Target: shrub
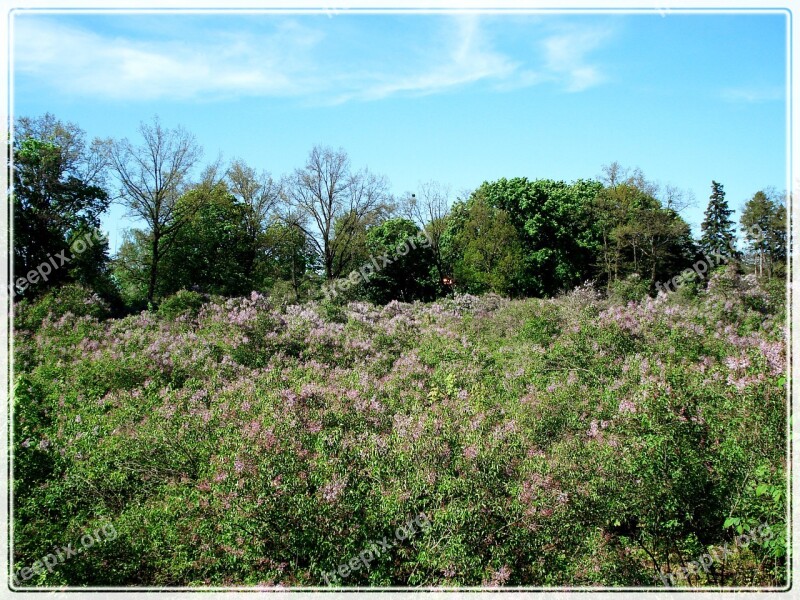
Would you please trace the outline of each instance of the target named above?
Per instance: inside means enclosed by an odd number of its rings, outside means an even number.
[[[109,307],[99,296],[90,289],[74,284],[69,284],[51,290],[39,299],[31,301],[24,299],[16,303],[14,307],[14,329],[19,330],[36,331],[40,327],[43,320],[47,318],[53,322],[68,314],[78,317],[89,316],[99,319],[105,319],[109,314]]]
[[[194,319],[146,313],[102,322],[88,316],[45,319],[36,335],[20,335],[16,341],[14,452],[14,562],[26,567],[103,519],[113,524],[119,537],[69,560],[27,585],[378,585],[661,586],[666,571],[733,541],[739,530],[768,522],[775,535],[725,563],[677,581],[679,586],[779,586],[786,582],[786,478],[785,333],[771,303],[756,311],[738,293],[725,300],[712,291],[686,302],[672,295],[624,303],[600,300],[588,285],[559,299],[511,301],[495,297],[459,296],[433,304],[393,302],[383,307],[361,302],[274,306],[261,294],[204,303]],[[385,536],[393,546],[345,578],[332,573]],[[423,512],[430,525],[398,538],[397,529]]]
[[[616,280],[611,283],[609,291],[609,297],[613,300],[619,302],[639,301],[647,295],[649,290],[649,282],[641,278],[637,273],[629,274],[626,278]]]
[[[201,307],[207,301],[207,297],[195,291],[181,290],[161,301],[156,314],[167,320],[173,320],[180,316],[195,318],[198,314]]]

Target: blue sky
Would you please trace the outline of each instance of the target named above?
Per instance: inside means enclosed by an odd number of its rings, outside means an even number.
[[[733,209],[764,187],[786,188],[786,13],[519,14],[355,14],[348,10],[314,14],[53,14],[17,12],[14,19],[14,114],[33,116],[47,112],[80,125],[90,137],[136,137],[137,124],[158,114],[166,125],[182,125],[194,133],[205,150],[204,160],[239,157],[278,176],[302,165],[311,146],[321,144],[346,148],[354,165],[387,175],[397,196],[416,189],[419,182],[434,179],[451,186],[454,193],[500,177],[573,179],[597,177],[610,161],[641,168],[649,178],[693,192],[697,203],[683,214],[697,231],[713,179],[722,182]],[[123,228],[133,225],[115,207],[104,221],[116,248]]]

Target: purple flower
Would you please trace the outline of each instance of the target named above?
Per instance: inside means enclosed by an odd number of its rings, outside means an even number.
[[[504,566],[499,569],[493,573],[492,577],[486,586],[493,587],[498,587],[504,585],[510,578],[511,574],[511,570],[508,566]]]
[[[338,478],[337,478],[327,483],[322,489],[322,495],[325,502],[331,503],[340,497],[346,486],[346,481]]]

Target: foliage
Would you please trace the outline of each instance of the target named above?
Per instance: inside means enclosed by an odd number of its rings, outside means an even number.
[[[332,576],[332,585],[662,586],[661,575],[722,545],[732,546],[739,529],[766,522],[774,537],[677,584],[779,586],[786,582],[786,357],[784,320],[756,277],[742,277],[733,268],[719,271],[694,299],[667,294],[623,304],[601,298],[589,284],[555,299],[506,300],[497,296],[458,295],[430,304],[393,302],[381,307],[363,302],[277,307],[260,295],[206,302],[191,319],[163,307],[196,306],[198,297],[187,293],[162,304],[160,311],[104,320],[64,311],[42,320],[35,334],[24,318],[16,323],[14,402],[14,564],[29,565],[102,519],[114,524],[118,539],[73,557],[27,585],[326,585],[325,577],[383,537],[397,544],[349,577]],[[432,526],[400,541],[394,537],[398,526],[424,511]]]
[[[750,254],[749,258],[757,275],[771,277],[775,274],[782,274],[784,270],[784,263],[786,259],[786,208],[784,203],[774,200],[764,191],[759,191],[745,204],[740,221],[743,231],[744,241]]]
[[[656,196],[657,189],[655,185],[645,180],[642,173],[636,171],[624,178],[612,178],[594,200],[593,213],[598,232],[599,244],[595,259],[599,272],[606,280],[608,290],[618,286],[620,280],[634,275],[647,284],[648,291],[654,292],[657,282],[668,280],[691,265],[696,253],[689,226],[670,205],[665,206]]]
[[[255,288],[253,266],[260,250],[248,233],[246,215],[246,207],[233,197],[224,183],[218,183],[212,186],[200,186],[184,194],[176,204],[177,210],[189,215],[185,223],[175,234],[174,242],[164,249],[162,264],[165,273],[170,274],[159,288],[161,294],[169,294],[181,289],[191,288],[204,293],[232,296],[243,295]]]
[[[364,285],[367,299],[378,304],[387,304],[393,300],[408,302],[417,300],[426,301],[433,300],[439,287],[436,274],[435,261],[430,242],[416,225],[410,220],[394,217],[370,229],[367,234],[366,246],[370,257],[364,264],[369,266],[364,270],[370,274]],[[392,262],[384,266],[384,258]],[[374,268],[374,264],[379,265],[379,269]]]
[[[16,329],[31,332],[38,330],[46,319],[50,322],[69,317],[91,317],[95,319],[104,319],[110,315],[109,305],[93,291],[77,284],[68,284],[49,291],[36,300],[23,299],[14,304],[14,324]]]
[[[472,294],[494,292],[506,295],[519,294],[523,269],[523,247],[509,215],[503,210],[492,206],[477,192],[467,202],[455,204],[448,230],[444,233],[442,242],[445,259],[450,266],[455,289]]]
[[[551,295],[559,291],[572,288],[592,276],[593,256],[597,246],[597,235],[591,217],[591,203],[603,187],[598,181],[581,180],[568,184],[564,182],[544,179],[530,181],[526,178],[502,179],[495,182],[486,182],[473,194],[483,199],[491,206],[506,212],[518,235],[523,249],[520,279],[520,292],[529,295]]]
[[[630,301],[639,301],[648,295],[649,289],[649,282],[641,278],[638,273],[632,273],[624,279],[613,281],[610,286],[609,293],[609,297],[619,302],[626,303]]]
[[[110,283],[107,270],[108,256],[108,242],[99,235],[100,214],[109,207],[109,197],[94,166],[95,153],[86,148],[85,135],[76,125],[55,120],[50,114],[37,120],[21,119],[16,123],[19,130],[13,145],[14,165],[13,177],[14,269],[13,279],[17,280],[44,264],[51,269],[51,273],[34,284],[17,287],[16,294],[29,298],[45,293],[49,288],[69,281],[95,287],[112,301],[116,291]],[[87,234],[94,239],[85,252],[72,252],[71,243]],[[63,263],[59,255],[68,260]]]
[[[181,290],[174,294],[164,299],[158,307],[157,314],[161,317],[168,320],[173,320],[182,317],[195,318],[203,304],[206,302],[206,297],[199,293],[194,291]]]
[[[733,211],[729,208],[722,184],[712,180],[712,193],[701,226],[702,234],[700,244],[703,250],[708,254],[718,251],[728,254],[735,248],[735,240],[734,223],[730,218]]]

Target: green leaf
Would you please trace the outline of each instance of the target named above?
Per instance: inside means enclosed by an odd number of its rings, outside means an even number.
[[[740,518],[728,517],[725,521],[723,525],[723,528],[729,528],[733,525],[739,524]]]

